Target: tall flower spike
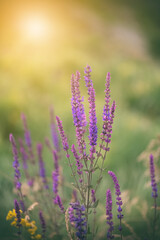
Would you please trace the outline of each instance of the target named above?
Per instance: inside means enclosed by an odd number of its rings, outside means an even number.
[[[57,204],[56,199],[56,197],[58,193],[58,181],[59,175],[57,171],[53,171],[52,173],[53,187],[53,192],[55,196],[54,197],[54,203]]]
[[[20,237],[21,233],[20,229],[21,225],[21,219],[20,208],[17,200],[14,200],[15,209],[17,220],[17,224],[16,224],[18,228],[18,234]]]
[[[106,79],[105,99],[105,103],[103,111],[103,130],[101,134],[101,140],[107,143],[107,146],[103,145],[100,146],[106,151],[109,151],[109,149],[108,145],[111,141],[112,128],[114,116],[116,105],[114,100],[110,109],[110,82],[111,76],[110,78],[110,73],[108,73]]]
[[[122,217],[123,219],[122,210],[122,200],[120,194],[121,196],[120,186],[117,178],[114,172],[110,171],[108,171],[108,174],[111,176],[114,183],[115,189],[115,193],[117,197],[116,198],[117,202],[116,203],[118,207],[117,209],[118,213],[118,214],[117,216],[120,221],[119,231],[122,231],[121,222]]]
[[[157,184],[155,178],[155,173],[154,158],[152,154],[150,156],[150,172],[151,182],[152,192],[152,196],[153,198],[157,198],[158,197],[157,190]]]
[[[58,159],[58,155],[56,151],[54,149],[53,151],[53,155],[54,163],[54,167],[57,172],[59,172],[59,166]]]
[[[44,162],[42,156],[42,150],[43,148],[41,143],[38,143],[37,146],[37,152],[39,164],[39,174],[42,179],[43,185],[44,183],[44,188],[47,189],[50,187],[48,186],[46,176]]]
[[[12,145],[13,159],[14,159],[13,163],[13,167],[15,171],[14,180],[14,182],[16,189],[20,190],[21,188],[21,184],[20,180],[21,176],[19,168],[20,165],[19,164],[18,153],[16,143],[14,138],[12,134],[10,134],[9,139]]]
[[[89,109],[90,107],[89,114],[89,137],[91,149],[90,150],[91,156],[94,152],[95,154],[95,147],[97,144],[97,121],[95,105],[95,91],[93,87],[91,87],[90,91],[90,95],[88,101],[89,99]]]
[[[114,237],[112,233],[114,228],[113,228],[112,213],[112,198],[110,189],[108,189],[106,193],[106,220],[108,221],[106,221],[109,226],[107,234],[107,239],[113,239]]]
[[[51,107],[50,111],[51,125],[51,130],[52,140],[55,148],[58,153],[60,151],[59,140],[56,126],[54,118],[55,118],[53,110],[53,107]]]
[[[69,148],[68,141],[63,129],[62,122],[58,116],[56,116],[56,119],[58,127],[62,142],[63,148],[66,152]]]
[[[71,150],[74,156],[76,161],[77,171],[78,174],[80,178],[79,181],[82,182],[82,177],[83,171],[82,173],[83,165],[79,156],[78,155],[74,145],[73,143]]]
[[[85,113],[83,103],[82,105],[83,99],[81,99],[79,87],[80,74],[77,70],[76,75],[77,76],[72,75],[71,80],[71,88],[72,96],[71,101],[73,120],[74,124],[76,128],[76,133],[77,143],[79,147],[79,152],[84,154],[84,150],[86,149],[86,144],[84,140],[85,126],[87,125]]]
[[[84,71],[86,75],[85,76],[86,88],[87,86],[89,98],[88,99],[90,111],[89,109],[89,137],[91,149],[90,150],[90,159],[92,159],[92,157],[95,152],[95,147],[97,144],[97,119],[96,115],[95,98],[95,90],[94,90],[92,81],[90,77],[91,69],[89,65],[88,64]]]
[[[103,121],[105,121],[109,120],[110,112],[110,104],[109,106],[110,100],[110,83],[111,77],[109,72],[108,72],[106,77],[106,81],[105,88],[106,86],[105,91],[105,103],[103,113]]]
[[[55,202],[56,202],[60,209],[62,213],[65,213],[64,207],[62,203],[62,201],[59,195],[57,195],[56,198]]]
[[[42,238],[45,239],[46,225],[46,224],[42,211],[39,212],[39,217],[41,225],[42,231]]]
[[[80,203],[78,202],[77,202],[69,204],[72,206],[69,209],[69,217],[72,227],[74,224],[74,226],[76,230],[76,235],[78,239],[79,240],[85,240],[86,238],[87,230],[87,226],[85,214],[85,207],[84,205],[80,205]]]
[[[93,87],[93,83],[91,79],[91,74],[90,74],[92,71],[90,66],[88,65],[87,65],[84,71],[85,75],[84,77],[85,79],[86,86],[88,89],[89,92],[91,86],[92,87]]]

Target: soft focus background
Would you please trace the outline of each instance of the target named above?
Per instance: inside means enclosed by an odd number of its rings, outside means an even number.
[[[71,143],[75,137],[70,104],[70,76],[78,69],[81,73],[81,84],[82,94],[87,98],[83,75],[84,68],[88,63],[92,69],[92,77],[96,91],[96,100],[99,134],[101,130],[104,99],[105,76],[109,70],[112,76],[111,85],[111,95],[117,105],[115,123],[113,129],[113,137],[111,147],[106,163],[107,168],[116,172],[120,181],[121,187],[124,192],[128,202],[135,198],[140,207],[148,198],[148,209],[151,203],[150,196],[152,190],[144,188],[145,182],[149,180],[144,174],[146,169],[142,163],[137,162],[137,157],[146,147],[152,138],[156,137],[160,131],[160,69],[159,65],[160,53],[160,0],[129,1],[125,0],[118,1],[104,0],[95,1],[91,0],[84,1],[72,0],[65,1],[45,0],[24,1],[10,0],[0,0],[0,193],[1,239],[10,239],[10,233],[12,229],[4,219],[8,210],[13,207],[13,176],[11,147],[9,141],[9,133],[13,133],[16,139],[23,136],[20,114],[24,112],[26,114],[33,141],[44,141],[45,136],[50,136],[49,108],[53,104],[55,113],[60,116]],[[136,211],[131,210],[125,217],[126,221],[135,222],[142,222],[142,215],[137,206]],[[106,188],[111,186],[111,182],[106,172],[100,191],[100,202],[104,205]],[[51,169],[52,159],[46,159],[48,177],[51,177]],[[68,168],[63,175],[69,179],[70,172]],[[63,163],[66,168],[66,161],[64,157]],[[102,219],[104,225],[106,219]]]

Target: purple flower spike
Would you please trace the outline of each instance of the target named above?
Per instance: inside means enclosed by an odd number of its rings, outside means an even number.
[[[86,130],[85,131],[85,126],[87,125],[85,112],[84,109],[84,105],[82,104],[83,100],[83,98],[81,98],[80,93],[79,86],[80,74],[77,70],[76,75],[77,76],[72,75],[71,80],[71,88],[72,96],[71,101],[73,120],[74,124],[76,128],[76,131],[77,143],[79,147],[79,151],[80,153],[84,153],[84,149],[86,149],[86,144],[83,137]]]
[[[107,234],[107,239],[113,239],[114,237],[112,234],[114,227],[113,228],[112,213],[112,198],[110,189],[108,189],[106,193],[106,217],[107,223],[109,226],[109,228]]]
[[[152,154],[150,156],[150,172],[151,182],[152,192],[152,196],[153,198],[157,198],[158,197],[157,190],[157,184],[155,178],[155,173],[154,158]]]
[[[56,120],[58,125],[59,132],[61,136],[61,137],[63,148],[66,152],[69,148],[68,141],[63,129],[62,122],[58,116],[56,116]]]
[[[17,218],[17,227],[20,227],[21,225],[21,219],[20,208],[17,200],[14,200],[15,210]]]
[[[76,160],[77,172],[80,177],[80,182],[82,182],[82,181],[81,177],[83,172],[82,173],[83,165],[81,162],[81,160],[77,153],[76,149],[75,148],[74,144],[73,143],[71,150]]]
[[[109,115],[110,111],[110,104],[109,106],[110,100],[110,82],[111,76],[110,78],[110,73],[108,72],[106,77],[106,81],[105,88],[106,86],[105,93],[105,103],[103,113],[103,121],[107,121],[109,119],[110,113]]]
[[[91,67],[88,65],[87,65],[84,71],[85,75],[84,79],[85,78],[86,87],[88,88],[88,92],[91,86],[92,88],[93,86],[93,82],[92,82],[90,73],[92,72]]]
[[[57,131],[55,121],[54,119],[55,115],[54,117],[53,107],[51,107],[50,111],[51,125],[51,130],[52,140],[56,150],[58,153],[60,151],[59,140]]]
[[[116,105],[114,100],[110,109],[110,82],[111,76],[110,78],[110,73],[108,73],[106,78],[106,82],[105,87],[106,85],[105,94],[105,103],[103,111],[103,130],[101,134],[101,139],[108,144],[111,142],[112,127],[113,123],[114,116]],[[109,148],[104,146],[101,146],[104,150],[109,151]]]
[[[64,207],[62,203],[61,199],[59,195],[57,195],[56,198],[55,203],[56,201],[56,203],[59,207],[62,213],[65,213]]]
[[[77,202],[69,204],[72,206],[69,209],[69,217],[71,225],[75,227],[76,231],[76,235],[78,239],[79,240],[84,240],[86,239],[87,229],[87,224],[85,214],[85,207],[84,205],[80,205],[80,203],[78,202]]]
[[[57,171],[53,171],[52,173],[53,187],[53,192],[55,196],[54,201],[55,205],[56,203],[56,197],[58,193],[58,181],[59,175]]]
[[[54,149],[53,152],[54,166],[56,171],[59,172],[58,156],[57,153]]]
[[[42,211],[39,212],[39,217],[41,225],[42,231],[42,238],[45,239],[46,225],[46,224]]]
[[[9,139],[12,145],[13,159],[14,157],[13,166],[14,170],[15,168],[14,182],[16,189],[19,190],[21,189],[21,184],[20,180],[21,176],[19,168],[20,164],[19,166],[18,153],[15,140],[12,134],[10,134]]]
[[[47,189],[50,187],[47,185],[47,181],[46,176],[44,162],[42,156],[42,150],[43,148],[41,143],[38,143],[37,146],[37,152],[39,164],[39,174],[42,179],[42,181],[44,184],[44,188]]]
[[[119,220],[120,218],[120,224],[119,228],[120,232],[122,230],[121,223],[121,219],[123,218],[122,211],[122,200],[120,194],[121,196],[120,186],[116,176],[114,172],[110,171],[108,171],[108,174],[111,176],[114,183],[115,189],[115,193],[117,197],[116,198],[117,202],[116,203],[118,207],[117,209],[118,213],[117,217],[118,217]]]
[[[69,220],[72,226],[74,226],[74,221],[75,219],[74,214],[74,210],[71,206],[68,208]]]
[[[85,69],[85,78],[86,86],[88,90],[88,94],[89,96],[88,100],[89,104],[89,137],[91,149],[90,150],[90,159],[93,159],[93,155],[95,152],[95,147],[97,144],[97,119],[96,115],[95,98],[95,90],[94,90],[92,81],[90,77],[91,69],[89,65],[87,65],[87,67]]]
[[[93,87],[91,87],[90,90],[90,95],[88,100],[89,102],[89,109],[90,107],[89,114],[89,136],[90,144],[92,147],[96,145],[97,145],[97,119],[96,115],[95,102],[95,91]]]

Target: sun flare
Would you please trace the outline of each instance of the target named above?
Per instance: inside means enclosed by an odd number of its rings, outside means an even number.
[[[48,20],[44,18],[39,16],[29,16],[21,22],[21,33],[25,39],[31,41],[35,42],[40,42],[48,39],[51,32],[50,33],[50,29],[51,31],[49,21],[46,21]]]

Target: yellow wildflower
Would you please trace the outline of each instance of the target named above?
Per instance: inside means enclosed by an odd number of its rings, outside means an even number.
[[[30,224],[27,220],[26,222],[26,227],[32,227],[31,222]]]
[[[11,209],[8,213],[7,218],[6,216],[6,220],[12,220],[12,218],[16,217],[16,213],[14,208],[12,212]]]
[[[38,233],[35,237],[36,240],[37,238],[37,240],[42,238],[43,237],[39,234]]]
[[[11,226],[17,226],[17,219],[15,217],[14,221],[11,222]]]
[[[30,234],[31,239],[36,239],[38,240],[42,238],[43,237],[39,234],[36,234],[37,229],[36,222],[34,221],[29,222],[28,219],[24,218],[21,218],[21,225],[26,228],[27,228],[27,230]],[[6,220],[12,220],[11,225],[17,227],[17,215],[15,209],[11,210],[13,211],[10,210],[7,215],[6,218]],[[23,213],[21,209],[20,212],[21,213]]]
[[[26,220],[23,218],[21,218],[21,222],[22,226],[24,226],[25,228],[26,224]]]

